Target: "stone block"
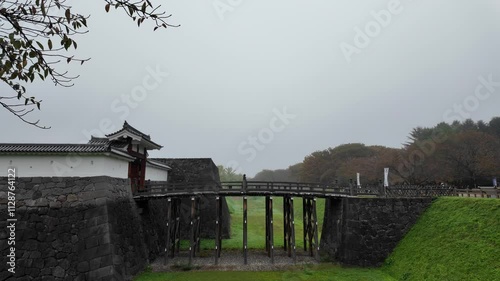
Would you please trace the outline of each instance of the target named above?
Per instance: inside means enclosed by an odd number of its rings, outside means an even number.
[[[101,267],[100,265],[101,263],[101,257],[97,257],[91,260],[90,261],[90,271],[95,270]]]
[[[105,279],[103,280],[109,279],[114,276],[114,267],[112,266],[106,266],[108,267],[103,267],[89,272],[88,276],[90,280],[94,280]]]
[[[95,205],[100,206],[106,205],[108,201],[108,198],[101,197],[103,198],[96,198],[95,201]]]
[[[94,184],[94,187],[96,191],[110,191],[111,187],[111,184],[107,182],[99,182]]]
[[[50,257],[45,259],[44,260],[44,268],[49,268],[54,267],[58,265],[58,263],[56,259],[52,257]]]
[[[106,234],[101,236],[99,241],[99,245],[107,244],[111,243],[111,239],[109,233]]]
[[[66,188],[66,186],[67,186],[65,181],[60,182],[56,183],[56,187],[59,188]]]
[[[111,265],[113,265],[113,255],[111,254],[109,255],[105,256],[104,255],[101,259],[100,267],[105,267]]]
[[[63,278],[65,275],[65,271],[62,267],[58,266],[56,266],[53,271],[53,275],[54,277]]]
[[[85,185],[81,190],[82,191],[95,191],[95,187],[93,183],[89,183]]]
[[[83,261],[79,263],[78,262],[77,268],[76,266],[77,271],[81,273],[88,272],[90,269],[89,262],[87,261]]]
[[[39,259],[33,259],[33,267],[35,268],[42,269],[43,267],[43,259],[37,258]]]
[[[40,199],[36,199],[34,203],[34,206],[39,207],[48,207],[49,205],[49,203],[47,199],[45,198],[38,198]]]
[[[62,203],[59,201],[53,201],[55,202],[50,202],[49,205],[50,208],[56,209],[60,209],[62,207]]]
[[[105,256],[111,254],[112,254],[112,245],[110,244],[103,244],[105,245],[100,245],[97,247],[97,251],[96,255],[99,256]]]
[[[66,259],[67,260],[63,260],[59,262],[60,267],[61,267],[65,270],[71,269],[70,268],[70,262]]]
[[[91,236],[85,240],[85,248],[87,249],[95,247],[99,245],[99,238],[101,237],[95,236]]]
[[[96,257],[97,257],[97,247],[95,247],[93,248],[84,250],[79,253],[80,259],[84,260],[88,260],[88,261]]]

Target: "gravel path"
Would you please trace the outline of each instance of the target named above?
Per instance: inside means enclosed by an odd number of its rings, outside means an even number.
[[[319,263],[314,258],[307,255],[303,250],[297,251],[297,262],[294,263],[293,258],[289,257],[283,249],[276,249],[274,257],[274,264],[271,264],[271,260],[264,250],[249,250],[248,255],[248,265],[244,264],[243,254],[241,250],[223,250],[219,261],[219,265],[215,266],[215,259],[213,251],[203,251],[193,259],[193,265],[194,269],[203,270],[242,271],[263,271],[282,270],[292,266],[308,264],[315,264]],[[173,258],[168,258],[168,264],[164,266],[164,258],[160,257],[151,264],[152,270],[156,272],[173,271],[178,271],[187,266],[189,261],[189,252],[185,251],[179,253]]]

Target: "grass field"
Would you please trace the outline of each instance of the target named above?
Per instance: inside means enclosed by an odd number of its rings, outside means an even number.
[[[250,197],[248,199],[248,248],[253,249],[261,249],[265,247],[265,197]],[[243,205],[241,197],[226,198],[231,215],[231,238],[222,240],[222,249],[241,249],[243,238]],[[283,199],[280,197],[273,197],[274,237],[275,247],[283,247],[284,242],[283,227]],[[294,210],[296,238],[296,248],[303,247],[303,241],[302,198],[294,198]],[[319,233],[318,238],[320,238],[324,215],[325,199],[317,199],[317,206],[318,228]],[[215,243],[213,239],[202,239],[201,244],[201,249],[214,249]],[[188,245],[187,241],[183,241],[181,245],[181,249],[187,249]]]
[[[429,208],[405,237],[387,260],[383,269],[392,276],[399,280],[477,280],[500,281],[500,200],[496,199],[472,198],[439,198]]]

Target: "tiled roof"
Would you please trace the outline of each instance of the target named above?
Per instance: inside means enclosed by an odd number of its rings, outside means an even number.
[[[82,144],[22,144],[18,143],[14,144],[4,143],[0,143],[0,153],[39,153],[87,153],[106,152],[110,151],[110,147],[102,145]]]
[[[150,136],[141,132],[130,125],[125,121],[123,126],[122,129],[119,130],[113,133],[105,135],[108,137],[112,135],[114,135],[121,132],[125,130],[127,130],[144,138],[145,139],[150,140]]]
[[[127,144],[122,142],[110,141],[106,138],[99,138],[94,137],[86,144],[47,144],[9,143],[0,143],[0,153],[98,153],[109,152],[112,148],[120,150],[124,150],[127,146]]]
[[[149,135],[145,134],[138,130],[133,127],[126,122],[128,121],[124,121],[124,123],[122,129],[110,134],[107,134],[106,137],[111,137],[124,131],[127,131],[139,136],[147,142],[157,149],[163,148],[162,147],[162,146],[152,141]]]
[[[115,148],[119,148],[124,149],[129,145],[125,142],[115,141],[111,141],[107,138],[101,138],[92,136],[88,143],[90,145],[113,146],[111,147]]]
[[[103,138],[91,136],[91,138],[88,143],[88,144],[99,145],[107,145],[111,142],[107,139],[109,138]]]

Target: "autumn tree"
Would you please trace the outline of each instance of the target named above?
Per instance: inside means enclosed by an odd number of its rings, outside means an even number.
[[[345,181],[344,176],[339,174],[339,170],[343,164],[353,159],[365,157],[371,157],[375,152],[371,149],[363,144],[359,143],[352,143],[350,144],[345,144],[337,146],[337,147],[315,152],[308,156],[306,156],[301,167],[301,178],[306,181],[326,183],[331,183],[337,180]]]
[[[500,139],[500,117],[494,117],[489,123],[482,121],[475,122],[471,119],[466,119],[461,122],[455,121],[450,124],[442,122],[431,128],[419,127],[413,129],[409,136],[409,140],[390,167],[405,183],[414,184],[423,184],[445,182],[474,186],[480,181],[485,181],[485,178],[497,175],[494,170],[495,165],[493,160],[498,159],[499,147],[492,145]]]
[[[459,184],[475,187],[480,184],[486,184],[491,183],[491,178],[500,174],[500,167],[499,163],[500,155],[500,140],[492,135],[481,132],[469,130],[455,136],[442,146],[440,153],[447,164],[451,169],[450,179]]]
[[[2,51],[0,55],[0,79],[13,91],[9,94],[0,94],[0,105],[23,121],[40,128],[48,128],[40,125],[38,121],[29,120],[27,115],[36,108],[40,109],[42,100],[36,97],[37,92],[28,91],[27,85],[37,79],[49,80],[56,85],[66,87],[72,86],[74,80],[79,75],[74,75],[65,70],[63,64],[68,63],[76,63],[83,64],[89,58],[77,58],[71,52],[78,47],[76,37],[88,32],[87,25],[88,17],[72,10],[72,6],[68,5],[66,0],[0,0],[0,47]],[[170,16],[161,11],[159,6],[155,6],[148,0],[104,0],[104,8],[107,12],[112,8],[121,10],[139,26],[145,21],[152,22],[154,29],[172,27],[167,21]]]
[[[356,173],[360,173],[360,180],[362,185],[378,185],[382,179],[383,181],[383,168],[390,167],[400,150],[398,149],[390,148],[382,146],[367,146],[372,152],[372,154],[368,156],[352,158],[342,163],[337,172],[337,180],[342,184],[346,184],[351,179],[355,180]],[[400,178],[392,176],[392,181],[400,181]]]

